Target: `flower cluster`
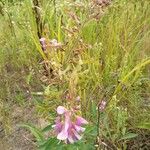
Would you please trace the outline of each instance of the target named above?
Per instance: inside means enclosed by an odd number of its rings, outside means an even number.
[[[43,50],[45,51],[47,47],[55,48],[59,48],[62,47],[62,44],[55,39],[53,39],[48,42],[45,40],[47,39],[42,37],[40,40],[40,44],[41,44]]]
[[[81,126],[89,123],[83,118],[74,114],[76,113],[72,110],[69,110],[62,106],[58,106],[57,110],[57,114],[60,115],[56,118],[55,122],[55,126],[54,124],[53,126],[57,135],[57,139],[64,141],[67,143],[73,143],[81,139],[82,138],[82,134],[85,130],[85,128]]]

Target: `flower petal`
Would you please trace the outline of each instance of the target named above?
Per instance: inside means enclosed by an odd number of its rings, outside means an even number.
[[[57,113],[60,114],[64,114],[66,110],[65,107],[61,106],[58,106],[57,109]]]
[[[76,99],[77,102],[80,102],[81,100],[80,96],[77,96]]]
[[[85,130],[86,129],[80,126],[76,125],[74,126],[77,132],[84,132]]]
[[[88,122],[83,118],[79,116],[77,116],[76,125],[81,126],[83,124],[88,124]]]
[[[59,123],[57,123],[54,128],[55,128],[56,133],[60,133],[62,130],[62,128],[63,126],[61,122]]]
[[[69,143],[72,143],[72,145],[75,141],[71,135],[69,135],[68,138]]]
[[[45,42],[46,39],[42,37],[40,40],[40,42]]]
[[[65,132],[65,130],[63,130],[57,135],[57,139],[62,140],[66,140],[68,137],[68,132]]]
[[[106,101],[103,101],[103,99],[99,105],[99,109],[100,111],[104,111],[104,110],[106,106]]]
[[[77,132],[74,130],[71,131],[75,134],[73,135],[78,139],[76,140],[81,140],[82,136],[79,135],[78,132]]]

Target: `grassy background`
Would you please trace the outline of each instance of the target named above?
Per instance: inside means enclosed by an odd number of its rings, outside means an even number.
[[[106,115],[102,119],[104,126],[101,126],[102,130],[102,135],[116,147],[120,148],[127,141],[121,140],[127,132],[132,131],[139,133],[139,128],[149,128],[149,124],[150,118],[149,114],[150,78],[150,29],[150,8],[149,10],[150,2],[147,0],[114,0],[108,8],[104,9],[104,13],[97,21],[92,15],[97,13],[97,6],[92,8],[89,1],[83,1],[83,6],[77,7],[72,3],[67,3],[67,1],[56,2],[43,0],[39,11],[42,17],[41,21],[43,28],[42,36],[51,39],[55,38],[64,44],[63,51],[54,51],[50,49],[47,54],[44,54],[41,48],[37,34],[37,29],[35,19],[32,8],[33,4],[28,0],[22,1],[5,1],[1,3],[0,32],[0,94],[0,108],[1,116],[0,120],[6,128],[11,124],[9,118],[11,118],[11,105],[21,105],[23,109],[28,103],[31,96],[31,103],[35,102],[35,105],[39,114],[46,118],[53,119],[53,115],[50,115],[50,112],[55,110],[55,106],[61,103],[63,93],[68,90],[81,96],[82,102],[82,113],[88,120],[94,124],[97,117],[95,108],[102,99],[107,101]],[[43,73],[43,66],[40,64],[43,60],[48,61],[48,68],[53,67],[55,78],[53,79],[50,73],[46,77]],[[41,98],[37,96],[39,91],[44,93]],[[77,18],[72,17],[70,13],[74,13]],[[51,65],[53,61],[57,65]],[[42,78],[46,79],[46,82],[43,82]]]

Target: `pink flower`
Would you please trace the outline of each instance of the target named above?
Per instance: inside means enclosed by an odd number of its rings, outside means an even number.
[[[40,41],[41,45],[43,50],[46,50],[46,39],[45,38],[41,38]]]
[[[77,96],[76,99],[77,102],[80,102],[81,100],[80,96]]]
[[[57,39],[52,39],[50,42],[50,47],[58,48],[62,46],[63,45],[56,40]]]
[[[58,106],[57,109],[57,113],[60,114],[64,114],[66,110],[63,106]]]
[[[84,124],[88,124],[88,122],[83,118],[79,116],[78,115],[76,119],[76,123],[79,127],[80,126]]]
[[[100,111],[104,111],[104,110],[106,106],[106,101],[104,101],[102,100],[99,105],[99,109]]]
[[[55,125],[53,126],[57,135],[57,139],[66,141],[68,143],[74,143],[74,142],[79,140],[83,137],[82,136],[81,134],[85,131],[85,128],[81,126],[89,123],[83,118],[79,116],[76,116],[73,111],[70,111],[65,108],[62,106],[58,106],[57,111],[58,115],[60,115],[60,116],[56,118],[55,123]]]

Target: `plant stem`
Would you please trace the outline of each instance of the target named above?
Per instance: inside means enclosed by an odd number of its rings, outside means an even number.
[[[39,11],[40,5],[39,0],[33,0],[34,8],[33,8],[35,16],[37,29],[37,34],[39,38],[39,40],[42,36],[42,27],[43,29],[41,19],[41,15]]]

